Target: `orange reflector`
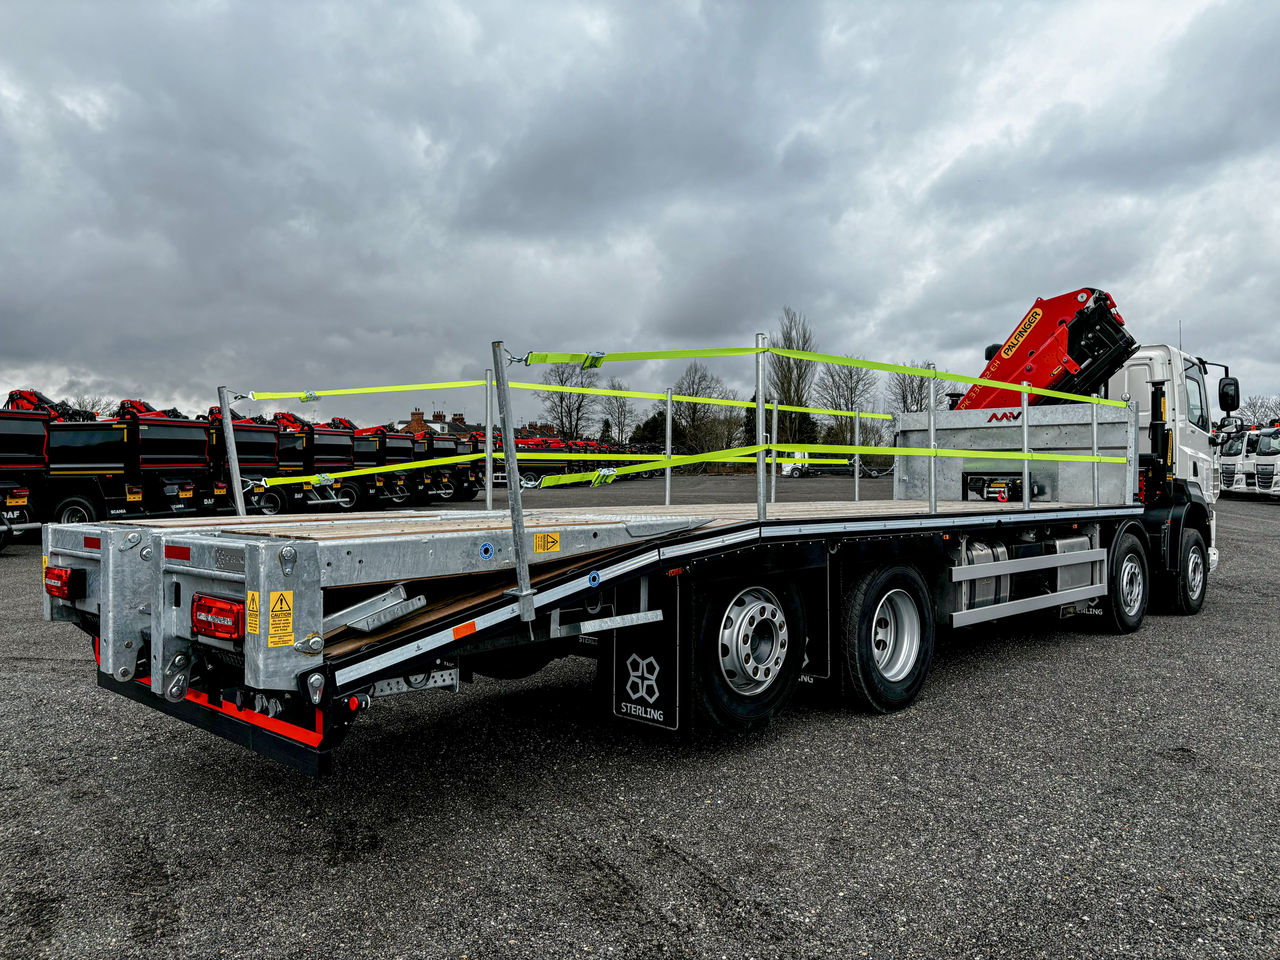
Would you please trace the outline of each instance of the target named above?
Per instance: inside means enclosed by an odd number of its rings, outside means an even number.
[[[457,640],[475,633],[476,629],[475,621],[473,620],[454,627],[452,632],[455,640]]]

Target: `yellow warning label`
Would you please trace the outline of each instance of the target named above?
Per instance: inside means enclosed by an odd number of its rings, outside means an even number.
[[[47,555],[42,555],[42,581],[47,573],[48,561]]]
[[[270,603],[268,633],[268,646],[272,647],[293,645],[293,591],[270,591]]]
[[[535,533],[534,538],[534,553],[547,553],[560,552],[560,537],[559,533]]]
[[[246,603],[246,633],[256,635],[260,632],[259,614],[260,610],[260,591],[248,591]]]
[[[1034,327],[1044,313],[1038,308],[1033,308],[1015,330],[1001,350],[1001,357],[1009,358]]]

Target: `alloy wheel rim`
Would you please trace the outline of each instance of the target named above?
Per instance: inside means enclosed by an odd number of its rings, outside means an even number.
[[[1192,599],[1198,599],[1203,590],[1205,579],[1205,566],[1202,552],[1198,545],[1192,548],[1188,560],[1188,584]]]
[[[920,610],[911,594],[899,588],[895,588],[884,595],[878,604],[872,622],[871,644],[873,657],[877,668],[886,681],[899,682],[908,675],[918,660],[922,633]]]
[[[1134,554],[1128,554],[1122,563],[1120,577],[1122,606],[1126,614],[1131,617],[1136,616],[1140,609],[1144,584],[1144,579],[1140,563]]]
[[[748,697],[758,696],[775,683],[788,654],[789,641],[787,621],[780,602],[772,592],[762,587],[752,587],[742,591],[731,600],[722,616],[718,639],[718,659],[722,676],[734,691]]]

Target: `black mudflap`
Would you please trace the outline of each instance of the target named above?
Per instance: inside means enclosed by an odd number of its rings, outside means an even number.
[[[665,619],[649,627],[615,630],[611,650],[605,649],[601,653],[612,660],[611,710],[616,717],[674,731],[681,729],[689,716],[692,668],[691,631],[679,577],[651,577],[651,601],[653,606],[667,612]]]

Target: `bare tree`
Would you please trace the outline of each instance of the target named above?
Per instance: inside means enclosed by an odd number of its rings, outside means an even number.
[[[673,406],[673,419],[685,441],[689,453],[699,453],[728,448],[737,444],[742,432],[739,408],[677,401]],[[674,394],[718,399],[738,399],[737,393],[727,388],[722,380],[697,361],[691,361],[672,389]]]
[[[929,405],[930,379],[921,375],[893,372],[888,375],[885,387],[885,402],[889,411],[899,413],[911,413],[926,411]],[[949,381],[937,380],[934,390],[935,409],[947,408],[948,400],[947,393],[955,391],[955,385]],[[928,367],[931,361],[927,360],[910,360],[905,366],[923,368]]]
[[[1243,402],[1235,415],[1243,419],[1246,425],[1269,425],[1274,419],[1280,419],[1280,396],[1252,395]]]
[[[613,438],[620,443],[626,443],[638,420],[638,414],[635,406],[630,398],[621,396],[605,396],[598,399],[597,410],[602,419],[610,425]],[[615,376],[606,383],[607,389],[617,391],[626,391],[630,389],[626,383]]]
[[[879,387],[877,372],[868,369],[826,363],[817,379],[814,394],[818,405],[830,409],[852,411],[871,411],[875,403]],[[854,436],[854,417],[830,416],[831,425],[834,429],[835,444],[851,444]],[[860,433],[865,437],[866,433],[864,428]],[[866,428],[868,421],[864,421],[862,426]]]
[[[66,403],[75,408],[94,411],[100,416],[107,416],[115,412],[117,404],[110,401],[106,395],[94,393],[79,393],[67,398]]]
[[[542,395],[542,409],[544,418],[554,426],[559,436],[565,439],[577,439],[591,420],[598,398],[590,395],[560,391],[550,391]],[[598,383],[598,376],[594,370],[585,370],[573,363],[550,364],[542,378],[542,384],[555,387],[594,388]]]
[[[809,400],[817,373],[817,366],[810,361],[775,355],[769,355],[769,392],[771,400],[775,400],[781,405],[810,406]],[[812,351],[816,349],[814,333],[804,316],[788,306],[783,306],[780,324],[771,341],[771,346],[798,351]],[[779,441],[796,442],[800,431],[802,414],[791,412],[779,412]]]

